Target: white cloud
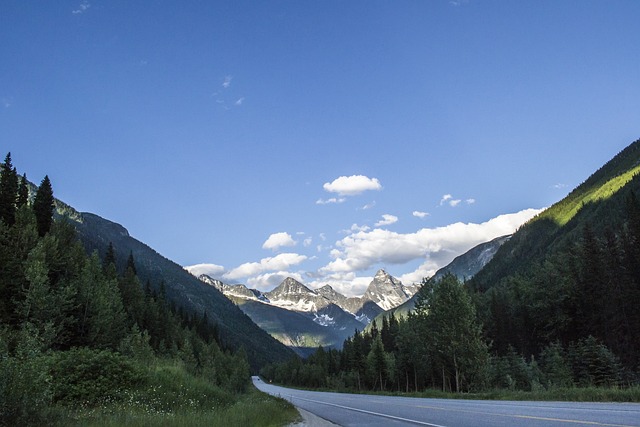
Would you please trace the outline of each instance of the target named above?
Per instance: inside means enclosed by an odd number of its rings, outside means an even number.
[[[246,98],[242,97],[238,99],[234,104],[234,105],[239,106],[241,106],[243,103],[245,99]]]
[[[316,204],[322,205],[329,204],[335,204],[342,203],[347,199],[343,198],[332,198],[328,199],[318,199],[316,202]]]
[[[370,229],[370,227],[366,225],[359,226],[361,225],[359,225],[354,223],[349,229],[345,230],[343,230],[343,233],[348,234],[350,234],[356,232],[365,231],[369,231]]]
[[[257,289],[261,291],[270,291],[288,277],[291,277],[304,284],[304,280],[301,274],[296,272],[280,271],[262,274],[249,278],[246,284],[249,288]]]
[[[230,87],[231,86],[231,82],[233,78],[234,77],[230,76],[231,75],[225,77],[223,83],[222,82],[222,87],[226,89]]]
[[[273,257],[269,257],[261,259],[260,262],[251,262],[245,263],[235,268],[223,275],[223,279],[234,280],[255,276],[267,272],[272,271],[287,270],[292,266],[300,264],[308,258],[307,256],[294,253],[283,253]]]
[[[304,282],[309,288],[316,289],[328,284],[336,291],[348,297],[357,296],[362,296],[373,279],[371,276],[358,276],[352,272],[337,272],[319,277],[311,281]]]
[[[552,186],[552,187],[556,189],[562,189],[567,187],[567,184],[559,183],[556,184]]]
[[[375,207],[376,203],[375,201],[374,201],[370,203],[365,205],[360,209],[364,210],[367,210],[372,208]]]
[[[263,249],[267,249],[276,250],[281,247],[291,246],[295,246],[297,242],[293,240],[292,236],[288,233],[284,232],[275,233],[270,235],[268,239],[266,240],[262,246]]]
[[[309,237],[303,240],[303,245],[304,247],[308,247],[312,244],[313,240],[312,237]]]
[[[451,199],[452,199],[452,195],[450,194],[445,194],[441,199],[440,203],[438,204],[441,206],[446,202]]]
[[[78,7],[77,9],[72,10],[72,14],[82,14],[87,11],[90,7],[91,6],[89,2],[85,1],[83,1]]]
[[[221,275],[225,272],[225,268],[219,265],[208,263],[203,263],[190,266],[186,266],[183,268],[193,275],[197,277],[203,274],[205,274],[211,277],[215,278]]]
[[[430,213],[419,211],[413,211],[412,215],[415,217],[417,217],[423,219],[430,215],[428,214]]]
[[[454,258],[480,243],[488,241],[496,237],[513,233],[518,227],[541,211],[536,209],[528,209],[517,213],[501,215],[480,224],[472,223],[458,223],[436,228],[424,228],[412,233],[402,234],[383,229],[375,229],[367,232],[361,231],[352,234],[335,243],[337,247],[330,252],[333,260],[319,270],[320,274],[344,273],[368,270],[377,264],[404,264],[417,259],[422,259],[431,262],[422,269],[432,270],[444,266]]]
[[[384,214],[382,215],[383,219],[374,224],[377,227],[393,224],[397,222],[398,221],[398,217],[393,215],[388,214]]]
[[[454,199],[452,195],[450,194],[444,194],[439,202],[439,206],[443,206],[443,205],[447,204],[452,207],[456,207],[462,203],[462,199]],[[469,205],[474,204],[476,200],[472,198],[470,198],[465,200],[465,203]]]
[[[331,193],[336,193],[341,196],[351,196],[360,194],[366,191],[372,190],[377,191],[383,189],[377,178],[371,178],[361,175],[353,175],[351,176],[342,176],[329,183],[329,181],[323,185],[324,190]]]

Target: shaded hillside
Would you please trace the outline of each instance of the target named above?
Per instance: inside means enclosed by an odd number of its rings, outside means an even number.
[[[320,345],[326,348],[341,347],[345,339],[352,335],[355,329],[362,329],[363,325],[356,321],[351,315],[351,319],[337,318],[346,316],[338,306],[331,305],[322,310],[324,314],[319,316],[326,316],[324,320],[331,319],[338,327],[321,323],[312,319],[313,313],[306,313],[289,310],[256,301],[237,298],[232,298],[245,313],[272,336],[291,348],[303,358],[314,352]],[[351,327],[342,326],[347,324]]]
[[[88,253],[97,250],[102,258],[107,250],[109,243],[113,244],[116,254],[118,267],[123,268],[130,253],[133,254],[136,264],[138,275],[143,283],[149,281],[155,290],[164,282],[168,299],[186,311],[201,314],[206,311],[208,318],[218,324],[221,338],[227,345],[236,348],[244,347],[253,370],[266,363],[286,359],[294,355],[290,350],[263,331],[237,307],[216,289],[203,283],[194,277],[177,264],[164,257],[143,243],[130,236],[125,227],[89,213],[70,216]]]

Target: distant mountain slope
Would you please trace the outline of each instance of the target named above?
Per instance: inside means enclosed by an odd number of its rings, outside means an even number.
[[[110,242],[114,245],[119,266],[124,266],[130,253],[134,256],[139,277],[144,284],[148,280],[156,288],[164,281],[168,299],[186,311],[202,313],[206,311],[208,318],[218,323],[222,341],[235,348],[243,347],[247,354],[252,368],[256,369],[266,363],[285,360],[293,355],[292,351],[274,339],[261,329],[237,307],[216,289],[199,281],[180,266],[164,257],[145,244],[130,236],[127,230],[120,225],[90,213],[78,213],[61,202],[60,207],[65,207],[65,213],[71,213],[70,218],[77,229],[78,233],[88,252],[97,250],[103,257]]]
[[[488,264],[502,245],[511,238],[511,235],[507,235],[498,237],[488,242],[482,243],[474,247],[465,253],[457,257],[450,263],[437,271],[433,278],[437,280],[443,277],[448,273],[453,273],[460,281],[465,281],[473,277]]]
[[[640,173],[640,140],[636,140],[593,174],[566,197],[526,223],[499,250],[491,261],[469,283],[476,290],[486,290],[504,278],[517,273],[525,273],[542,259],[576,241],[585,223],[604,224],[614,228],[623,225],[624,199],[617,194]]]

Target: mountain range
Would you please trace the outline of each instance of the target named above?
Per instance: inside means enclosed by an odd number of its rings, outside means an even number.
[[[230,299],[257,324],[281,342],[295,350],[301,355],[305,355],[319,346],[340,348],[345,339],[352,335],[355,330],[362,330],[374,318],[386,310],[396,307],[411,298],[418,291],[418,286],[404,284],[381,269],[376,273],[362,297],[347,297],[336,291],[328,284],[314,291],[293,278],[289,277],[282,281],[279,286],[268,292],[251,289],[242,284],[230,285],[206,275],[198,276],[201,281],[217,289]]]

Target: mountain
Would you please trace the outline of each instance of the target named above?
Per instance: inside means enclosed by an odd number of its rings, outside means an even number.
[[[506,235],[494,239],[488,242],[482,243],[476,246],[465,253],[457,257],[450,263],[446,266],[438,270],[433,277],[436,280],[438,280],[448,273],[454,274],[459,280],[463,282],[472,278],[489,263],[499,249],[505,242],[511,238],[511,235]]]
[[[219,290],[265,331],[282,343],[288,346],[301,356],[305,357],[312,353],[318,346],[340,348],[345,339],[352,335],[355,330],[363,330],[364,324],[354,315],[344,310],[322,295],[310,289],[293,278],[288,278],[270,292],[263,293],[240,284],[236,285],[229,285],[205,275],[200,275],[199,280]]]
[[[563,252],[579,238],[586,223],[597,224],[601,229],[607,226],[613,229],[620,229],[624,224],[625,198],[635,186],[640,169],[640,140],[637,140],[619,153],[563,199],[524,224],[500,249],[492,260],[470,281],[475,290],[486,290],[504,278],[528,271],[536,264],[554,253]]]
[[[164,257],[145,244],[133,238],[123,226],[90,213],[81,213],[60,201],[56,201],[58,215],[63,215],[74,225],[82,242],[89,253],[97,251],[103,258],[110,242],[114,246],[117,259],[117,266],[123,269],[130,253],[134,257],[139,278],[142,283],[149,282],[156,290],[164,282],[167,298],[183,311],[201,314],[206,312],[209,320],[217,323],[222,341],[232,348],[245,348],[252,369],[256,370],[264,364],[288,359],[293,355],[292,351],[267,334],[216,288],[202,283],[177,264]]]
[[[526,223],[506,242],[500,247],[491,261],[466,284],[473,292],[486,335],[496,353],[503,355],[515,350],[522,355],[534,355],[556,342],[567,348],[586,339],[608,348],[626,369],[636,370],[640,364],[640,313],[637,309],[640,305],[640,190],[640,140],[637,140],[616,155],[560,201]]]
[[[307,287],[293,278],[287,277],[280,285],[269,292],[263,294],[270,304],[275,306],[294,311],[303,312],[317,312],[331,303],[331,302],[321,295]]]
[[[406,286],[381,269],[377,272],[362,298],[363,301],[372,301],[384,310],[389,310],[398,306],[406,301],[414,295],[417,290],[417,286]]]
[[[307,355],[320,345],[326,347],[341,348],[344,340],[352,335],[355,330],[362,330],[373,319],[384,311],[384,307],[393,307],[402,303],[415,294],[417,286],[406,286],[383,270],[379,270],[362,297],[347,297],[336,291],[328,284],[314,291],[291,277],[287,278],[279,285],[271,291],[263,293],[257,290],[248,288],[244,285],[229,285],[205,275],[198,276],[199,280],[219,290],[255,322],[272,336],[302,355]]]
[[[459,280],[464,281],[470,279],[482,269],[495,255],[498,250],[504,243],[510,239],[511,235],[506,235],[494,239],[488,242],[482,243],[474,247],[463,254],[457,257],[447,265],[438,270],[431,279],[438,280],[448,273],[454,274]],[[375,319],[377,324],[381,324],[382,316],[388,316],[391,314],[398,316],[404,316],[415,308],[416,299],[418,295],[416,291],[412,297],[396,307],[386,311]]]

